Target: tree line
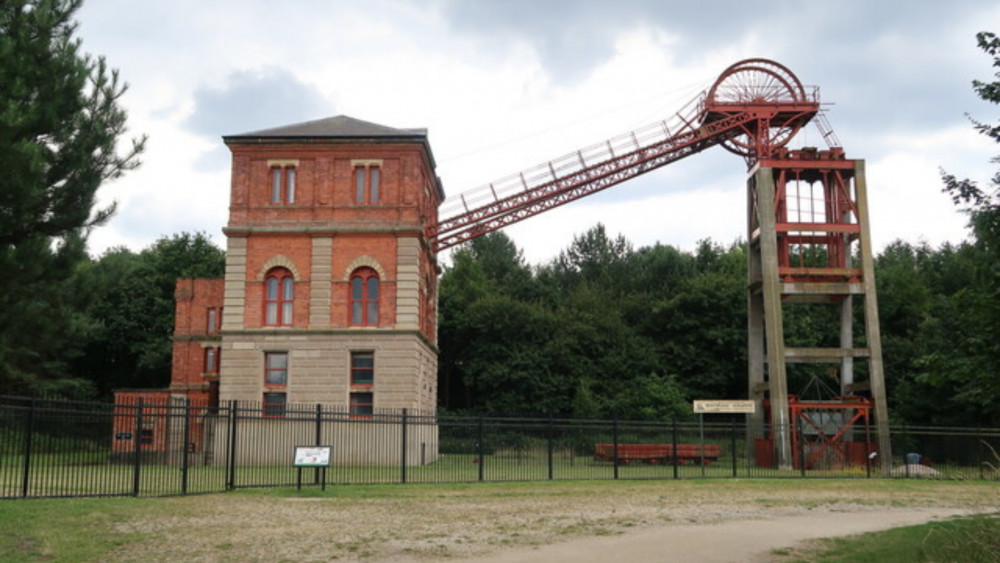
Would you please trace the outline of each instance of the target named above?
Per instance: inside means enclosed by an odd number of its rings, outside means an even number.
[[[611,236],[598,224],[579,236],[548,264],[529,266],[516,245],[502,232],[479,237],[455,251],[440,280],[439,369],[439,405],[446,410],[584,417],[624,416],[651,420],[689,416],[691,399],[746,397],[746,244],[740,241],[725,246],[705,240],[692,252],[661,244],[635,248],[621,236]],[[106,400],[121,388],[162,388],[169,385],[175,280],[182,277],[218,278],[224,274],[224,253],[203,234],[184,233],[162,238],[140,252],[115,247],[96,259],[85,257],[75,264],[70,275],[32,298],[39,312],[57,304],[65,316],[41,315],[21,351],[22,357],[45,357],[29,369],[0,372],[0,393]],[[997,247],[974,235],[966,242],[938,247],[895,241],[876,257],[876,276],[890,414],[896,422],[1000,426],[1000,303]],[[835,308],[785,308],[785,331],[790,345],[822,341],[838,323]],[[789,371],[789,392],[800,393],[816,379],[836,390],[836,375],[821,366],[799,372]]]
[[[0,4],[0,205],[0,377],[0,393],[109,400],[113,389],[163,387],[169,384],[174,283],[178,277],[222,277],[224,254],[202,234],[185,233],[162,238],[140,252],[117,247],[94,259],[86,251],[87,235],[110,219],[115,207],[98,207],[96,193],[101,184],[138,166],[146,138],[124,140],[127,116],[118,103],[127,87],[102,59],[81,53],[72,18],[82,0],[14,0]],[[439,402],[446,409],[590,417],[618,415],[650,419],[686,416],[690,399],[746,397],[746,246],[739,241],[726,245],[704,240],[691,252],[660,244],[638,248],[598,224],[580,235],[550,263],[530,267],[512,241],[502,233],[483,236],[456,250],[440,281]],[[1000,426],[1000,171],[984,186],[942,171],[943,188],[969,218],[969,240],[936,248],[897,240],[877,257],[876,272],[890,413],[901,422]],[[784,324],[790,343],[823,340],[822,329],[835,321],[827,309],[788,312]],[[829,382],[830,374],[811,367],[793,375],[789,383],[791,391]],[[993,81],[975,81],[973,87],[982,99],[1000,104],[1000,71]],[[977,43],[1000,70],[1000,41],[993,33],[979,33]],[[1000,126],[973,120],[972,127],[1000,144]]]
[[[660,244],[637,248],[598,225],[579,236],[557,258],[541,266],[529,267],[512,241],[501,232],[480,237],[456,251],[441,280],[439,402],[448,409],[586,417],[624,416],[649,419],[690,416],[692,399],[742,398],[747,396],[746,244],[741,241],[726,246],[703,240],[691,253]],[[878,254],[875,267],[890,414],[896,422],[954,425],[1000,425],[1000,378],[996,339],[999,329],[997,258],[977,235],[966,242],[938,247],[895,241]],[[839,307],[784,307],[784,326],[788,345],[838,345]],[[789,392],[808,398],[830,398],[839,388],[838,374],[824,366],[805,366],[789,371]]]

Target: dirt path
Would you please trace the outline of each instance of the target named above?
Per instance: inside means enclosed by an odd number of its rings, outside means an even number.
[[[757,520],[728,521],[715,524],[687,524],[660,526],[610,537],[588,538],[534,548],[519,548],[488,557],[466,560],[478,563],[557,563],[561,562],[584,563],[606,563],[610,561],[635,562],[697,562],[704,563],[765,562],[773,549],[788,547],[810,539],[849,535],[923,523],[969,512],[957,509],[918,509],[908,508],[859,512],[820,512],[806,516],[799,515]]]
[[[419,563],[469,561],[479,563],[545,562],[750,561],[759,561],[775,548],[792,546],[801,541],[910,524],[969,511],[1000,511],[1000,489],[995,483],[859,480],[711,480],[509,483],[502,484],[375,486],[334,488],[313,497],[254,491],[162,499],[155,510],[138,513],[110,524],[118,537],[128,538],[105,559],[112,561],[184,562],[357,561],[372,563]]]

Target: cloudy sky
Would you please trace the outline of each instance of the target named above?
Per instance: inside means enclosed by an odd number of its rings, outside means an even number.
[[[997,147],[971,130],[966,114],[995,123],[998,109],[977,99],[971,88],[972,79],[992,79],[991,59],[975,46],[976,31],[1000,31],[1000,4],[994,0],[810,0],[745,1],[599,0],[173,0],[169,1],[89,0],[77,15],[85,52],[105,56],[131,86],[124,99],[133,133],[150,135],[142,168],[102,188],[103,201],[118,200],[118,215],[90,236],[93,254],[121,244],[138,250],[162,236],[183,231],[205,231],[224,247],[221,229],[227,219],[230,158],[220,136],[343,114],[392,127],[427,127],[446,193],[452,196],[575,150],[673,115],[732,63],[748,57],[769,57],[789,67],[804,83],[818,86],[831,123],[849,157],[866,159],[874,241],[878,249],[897,239],[935,245],[965,237],[965,219],[940,190],[939,168],[984,181],[990,176]],[[691,250],[700,238],[728,244],[746,234],[743,160],[718,147],[601,193],[507,228],[532,264],[550,260],[577,235],[599,222],[640,246],[660,242]],[[820,135],[813,128],[800,133],[798,144],[819,145]]]

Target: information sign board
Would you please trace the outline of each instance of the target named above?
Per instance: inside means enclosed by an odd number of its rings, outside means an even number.
[[[331,450],[331,446],[295,446],[294,466],[299,467],[330,467]]]
[[[752,400],[694,400],[694,412],[702,414],[728,414],[737,413],[754,414],[756,403]]]

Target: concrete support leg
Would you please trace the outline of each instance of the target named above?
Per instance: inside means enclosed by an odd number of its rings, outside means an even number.
[[[879,321],[874,273],[874,261],[871,243],[866,181],[865,176],[865,164],[862,159],[855,162],[855,185],[860,227],[860,254],[865,296],[864,308],[865,324],[869,356],[869,376],[872,399],[874,403],[875,423],[877,427],[878,457],[882,470],[888,472],[892,466],[892,453],[882,355]]]
[[[780,469],[792,469],[791,426],[793,422],[790,418],[788,396],[780,280],[775,219],[775,185],[773,171],[769,168],[759,168],[754,175],[753,181],[757,197],[756,205],[759,227],[759,240],[763,304],[764,329],[766,342],[767,371],[771,410],[772,435],[774,439],[775,459]]]
[[[748,290],[748,380],[749,398],[755,402],[755,412],[748,417],[749,424],[747,430],[747,449],[755,466],[756,462],[756,439],[765,437],[764,428],[765,421],[763,401],[765,394],[764,361],[765,343],[764,334],[763,303],[761,294],[755,290],[755,282],[750,282]]]

